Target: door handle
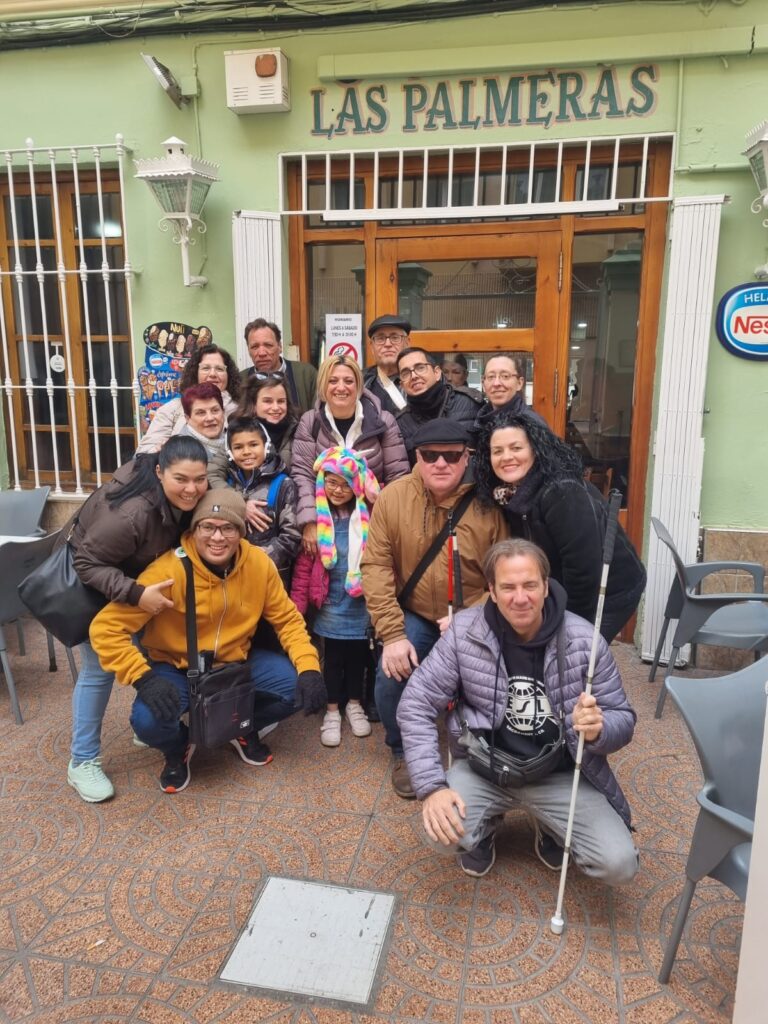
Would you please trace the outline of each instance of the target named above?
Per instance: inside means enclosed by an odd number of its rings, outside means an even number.
[[[558,400],[559,384],[559,371],[557,368],[554,370],[553,381],[553,408],[557,407]]]

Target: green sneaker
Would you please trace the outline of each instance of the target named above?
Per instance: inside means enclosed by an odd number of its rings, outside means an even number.
[[[101,758],[95,758],[75,766],[70,760],[67,775],[68,784],[74,787],[84,801],[92,803],[104,801],[114,796],[114,787],[103,771],[101,765]]]

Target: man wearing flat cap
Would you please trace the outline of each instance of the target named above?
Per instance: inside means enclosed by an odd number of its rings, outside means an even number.
[[[137,738],[165,754],[165,765],[159,778],[162,791],[177,794],[191,781],[189,764],[194,747],[189,747],[187,726],[179,720],[190,704],[186,674],[188,664],[185,617],[187,582],[184,560],[189,558],[194,572],[198,648],[206,669],[229,663],[247,660],[254,693],[253,732],[231,741],[232,748],[247,765],[260,766],[273,760],[268,747],[259,739],[259,731],[303,708],[307,714],[326,706],[327,697],[316,651],[310,641],[303,619],[285,591],[275,565],[262,549],[244,541],[246,512],[244,498],[229,487],[208,491],[195,508],[189,531],[182,536],[181,546],[160,556],[137,579],[145,587],[171,580],[166,595],[173,604],[153,616],[136,605],[109,603],[93,620],[89,637],[102,665],[124,685],[133,685],[136,691],[130,721]],[[285,653],[253,649],[250,643],[262,618],[271,624]],[[141,649],[132,643],[132,635],[143,629]]]
[[[497,541],[507,536],[505,521],[497,508],[485,509],[474,499],[472,482],[467,478],[469,433],[461,424],[442,418],[426,423],[413,436],[416,465],[410,474],[385,486],[373,507],[367,544],[361,563],[365,600],[377,638],[383,646],[375,683],[376,704],[394,760],[391,782],[396,793],[405,799],[415,798],[403,757],[403,745],[396,718],[398,703],[412,671],[424,659],[449,623],[450,613],[483,600],[487,590],[482,569],[484,555]]]
[[[406,398],[401,389],[397,369],[397,355],[408,343],[412,325],[407,319],[398,315],[385,314],[372,321],[368,328],[368,335],[371,341],[376,364],[367,369],[364,378],[364,387],[379,399],[383,408],[394,416],[406,406]]]

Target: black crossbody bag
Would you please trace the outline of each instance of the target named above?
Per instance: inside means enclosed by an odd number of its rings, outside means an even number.
[[[491,730],[491,743],[483,736],[477,736],[470,730],[463,712],[463,705],[459,703],[457,711],[462,730],[457,744],[466,751],[467,761],[472,771],[501,788],[520,788],[529,783],[536,782],[552,773],[562,762],[565,736],[564,707],[561,699],[558,720],[559,729],[557,738],[544,746],[533,758],[522,759],[501,749],[496,749],[494,738],[495,730]],[[556,648],[558,671],[562,684],[565,678],[564,627],[561,626],[556,636]],[[496,705],[499,669],[502,656],[501,650],[497,664],[494,691],[494,710]]]
[[[187,577],[186,600],[185,609],[188,663],[187,678],[189,690],[189,723],[190,743],[204,747],[218,747],[253,730],[254,695],[248,662],[240,661],[205,670],[198,653],[194,572],[191,560],[184,554],[182,559]]]

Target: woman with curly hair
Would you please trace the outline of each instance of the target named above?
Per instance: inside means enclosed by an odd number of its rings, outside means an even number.
[[[594,622],[602,565],[603,540],[607,518],[607,505],[599,491],[584,479],[580,456],[538,419],[524,412],[515,414],[503,413],[486,423],[478,440],[474,464],[478,499],[487,506],[498,505],[506,517],[512,535],[531,540],[544,550],[551,564],[551,576],[564,586],[568,596],[566,609]],[[610,642],[633,615],[645,586],[647,574],[624,530],[619,526],[609,577],[600,633]]]
[[[179,395],[157,409],[147,431],[142,438],[137,448],[136,454],[155,453],[172,435],[179,434],[186,422],[180,395],[189,387],[203,383],[213,383],[220,389],[224,403],[225,420],[234,412],[239,398],[241,384],[239,370],[227,351],[211,342],[195,350],[186,364],[179,383]]]

